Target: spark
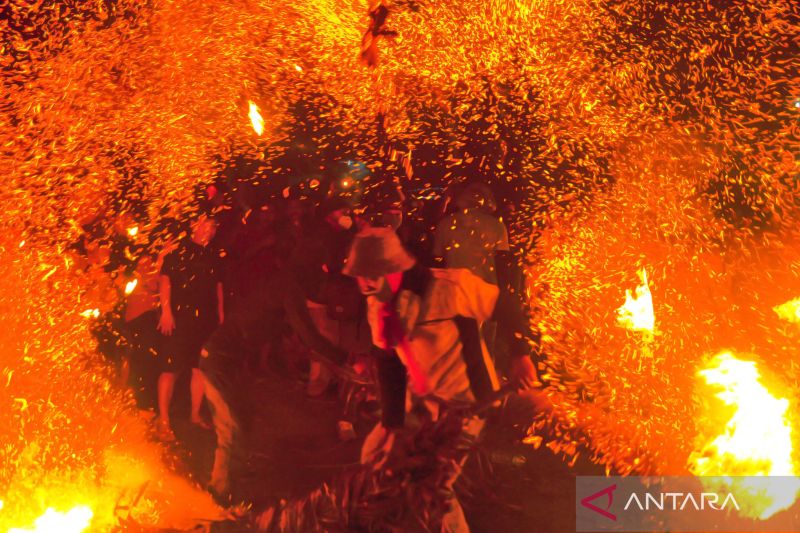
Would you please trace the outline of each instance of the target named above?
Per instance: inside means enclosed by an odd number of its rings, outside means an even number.
[[[253,129],[257,135],[261,136],[264,131],[264,120],[260,113],[257,105],[251,101],[249,103],[249,113],[248,113]]]

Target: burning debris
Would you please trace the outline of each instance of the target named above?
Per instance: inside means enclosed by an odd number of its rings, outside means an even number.
[[[800,298],[796,298],[775,307],[773,309],[780,319],[790,322],[800,324]]]
[[[641,283],[635,290],[634,295],[631,294],[630,290],[626,290],[625,298],[625,302],[617,311],[618,316],[617,319],[620,325],[628,329],[635,331],[644,331],[652,334],[655,329],[655,318],[652,297],[648,284],[646,271],[643,267],[638,273]]]
[[[703,434],[719,433],[700,445],[689,459],[689,471],[698,476],[797,476],[800,470],[796,463],[794,449],[796,429],[790,416],[789,399],[776,397],[765,384],[765,377],[761,375],[755,362],[743,360],[728,352],[722,352],[713,357],[707,367],[697,373],[706,382],[698,393],[705,409],[701,416],[700,425]],[[766,519],[794,504],[800,492],[800,483],[796,483],[793,492],[782,486],[754,483],[749,480],[734,480],[733,485],[740,485],[750,497],[740,502],[742,514],[748,517]],[[717,398],[717,402],[709,401],[709,397]],[[725,406],[720,408],[719,401]]]
[[[89,526],[93,517],[92,511],[89,507],[83,506],[77,506],[63,513],[50,508],[47,509],[44,514],[36,519],[34,525],[33,529],[10,528],[7,533],[81,533],[86,530]]]
[[[253,129],[258,136],[262,135],[264,131],[264,127],[265,123],[257,105],[251,101],[249,103],[249,111],[248,115],[250,119]]]

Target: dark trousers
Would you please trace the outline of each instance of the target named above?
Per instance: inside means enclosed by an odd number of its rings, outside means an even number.
[[[242,452],[241,418],[247,402],[241,395],[242,389],[241,373],[246,361],[265,344],[272,341],[280,333],[283,326],[283,317],[278,313],[262,324],[257,330],[243,331],[241,325],[232,320],[225,323],[216,330],[206,344],[204,353],[200,360],[199,368],[204,378],[206,398],[209,404],[217,439],[217,445],[211,477],[210,486],[219,494],[229,493],[229,481],[232,460]]]
[[[309,315],[304,294],[292,276],[280,273],[251,290],[249,295],[222,325],[217,328],[205,344],[205,353],[200,360],[199,367],[204,377],[206,397],[209,403],[217,437],[217,446],[210,484],[219,495],[228,492],[232,458],[239,454],[242,442],[241,421],[242,407],[246,405],[246,400],[241,397],[242,386],[239,373],[245,361],[265,345],[276,340],[287,322],[307,346],[314,351],[315,357],[337,364],[343,364],[347,354],[328,341],[316,328]]]

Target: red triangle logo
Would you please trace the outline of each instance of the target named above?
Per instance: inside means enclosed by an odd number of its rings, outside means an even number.
[[[596,512],[609,519],[615,521],[617,520],[617,516],[608,511],[613,503],[613,491],[617,488],[616,483],[602,490],[584,498],[580,502],[583,506],[595,512]],[[607,495],[607,504],[604,510],[590,502],[604,495]]]

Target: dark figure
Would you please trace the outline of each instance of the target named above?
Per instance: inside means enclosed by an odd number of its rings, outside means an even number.
[[[437,226],[434,237],[434,251],[441,264],[448,269],[465,269],[485,283],[476,285],[476,290],[482,290],[494,294],[493,315],[483,326],[484,335],[492,355],[502,354],[499,367],[507,367],[511,376],[527,389],[537,383],[535,368],[530,358],[534,336],[530,328],[528,315],[525,311],[524,288],[522,272],[515,257],[511,254],[507,230],[503,222],[495,215],[496,203],[492,192],[484,183],[472,183],[454,192],[454,211],[445,216]]]
[[[177,249],[165,256],[159,277],[161,313],[158,329],[167,337],[161,354],[162,370],[158,385],[159,420],[158,425],[160,436],[167,440],[174,440],[169,419],[169,410],[177,373],[191,369],[191,423],[211,429],[202,419],[200,413],[203,396],[203,379],[197,367],[202,346],[216,327],[224,321],[222,274],[218,253],[209,245],[215,234],[217,226],[213,218],[202,215],[193,224],[190,238],[182,240]]]
[[[356,284],[352,279],[342,274],[346,255],[356,231],[356,223],[347,200],[332,197],[318,208],[317,221],[311,226],[297,246],[290,262],[292,271],[296,273],[311,317],[319,332],[331,342],[347,352],[354,353],[369,351],[369,335],[364,315],[364,306]],[[311,360],[307,393],[311,396],[318,396],[327,390],[331,378],[324,366],[315,360]]]
[[[362,41],[360,59],[367,67],[373,67],[377,65],[378,59],[378,50],[377,45],[381,37],[395,37],[398,33],[385,27],[386,21],[390,13],[388,8],[381,2],[369,11],[370,23],[368,29],[362,37]]]
[[[298,281],[297,272],[284,269],[263,280],[250,294],[231,310],[224,323],[217,328],[205,344],[200,362],[200,369],[205,380],[205,393],[210,405],[217,438],[217,446],[209,488],[219,496],[227,495],[229,491],[231,460],[241,448],[241,420],[247,409],[246,402],[240,396],[240,371],[243,367],[242,362],[251,358],[261,350],[263,346],[272,344],[282,333],[286,322],[312,352],[314,357],[330,368],[338,368],[344,374],[348,372],[341,365],[346,361],[347,353],[336,346],[320,334],[309,314],[304,294]]]
[[[132,281],[128,282],[130,289],[126,288],[126,297],[124,317],[130,372],[128,384],[133,390],[139,408],[148,409],[155,407],[156,376],[154,374],[164,337],[158,332],[159,278],[160,263],[157,257],[145,253],[138,261]]]

